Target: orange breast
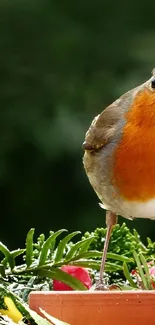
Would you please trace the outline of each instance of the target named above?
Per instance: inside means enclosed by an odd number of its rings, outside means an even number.
[[[124,127],[121,141],[114,153],[114,183],[119,189],[122,196],[129,200],[134,200],[143,202],[153,198],[155,198],[155,93],[150,90],[144,90],[137,95],[130,109],[126,114],[127,123]]]

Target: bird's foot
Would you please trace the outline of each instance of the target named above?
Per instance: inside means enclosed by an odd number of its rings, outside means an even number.
[[[94,287],[94,291],[109,291],[110,290],[108,285],[105,284],[104,281],[99,280],[95,283]]]
[[[97,281],[91,288],[90,291],[110,291],[117,290],[121,290],[121,287],[119,285],[115,284],[108,285],[107,283],[107,285],[102,281],[101,280]]]

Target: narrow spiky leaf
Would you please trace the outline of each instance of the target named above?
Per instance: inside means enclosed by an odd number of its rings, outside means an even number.
[[[0,250],[4,255],[6,257],[6,261],[7,261],[12,271],[14,269],[15,265],[15,260],[13,256],[12,256],[10,251],[9,250],[5,245],[0,242]]]
[[[28,268],[32,263],[33,257],[33,238],[35,229],[33,228],[31,229],[30,229],[27,235],[26,240],[26,264]]]
[[[123,265],[123,272],[125,277],[128,281],[132,288],[137,288],[137,286],[135,282],[133,280],[130,274],[127,264],[124,262]]]
[[[148,285],[145,274],[144,274],[141,264],[141,262],[136,252],[134,250],[133,254],[137,265],[138,271],[139,274],[143,283],[144,289],[147,289],[145,290],[149,289],[148,286]]]
[[[147,284],[149,290],[150,289],[151,291],[152,285],[151,287],[151,282],[149,270],[147,262],[145,258],[141,252],[140,255],[140,259],[143,265],[145,271]]]
[[[95,260],[85,259],[87,260],[82,259],[84,260],[80,260],[76,261],[76,260],[70,262],[69,265],[72,265],[84,267],[96,270],[100,270],[101,262],[100,260]],[[112,272],[122,270],[122,266],[112,263],[108,262],[106,262],[105,269],[105,271]]]
[[[80,253],[79,254],[74,256],[69,260],[65,259],[64,262],[67,263],[69,261],[76,261],[82,259],[87,259],[89,260],[91,258],[98,258],[98,259],[102,257],[102,252],[96,251],[86,251],[88,252]]]
[[[136,230],[137,229],[133,229],[133,233],[137,242],[141,247],[143,250],[143,251],[147,251],[147,249],[145,245],[140,241],[140,236]]]
[[[148,245],[152,245],[153,244],[152,240],[148,237],[146,238],[147,240]]]
[[[70,260],[73,256],[77,254],[78,256],[78,250],[81,249],[82,249],[82,248],[85,244],[86,243],[90,245],[90,244],[94,238],[95,237],[91,237],[86,239],[85,239],[78,242],[72,246],[70,250],[66,255],[66,260]]]
[[[49,250],[52,243],[60,234],[68,230],[64,229],[61,229],[63,230],[60,230],[50,235],[44,243],[40,254],[39,261],[39,266],[43,265],[46,261],[48,254],[48,250]]]
[[[4,279],[5,277],[5,268],[3,264],[0,264],[0,274]]]
[[[57,248],[54,260],[55,262],[56,263],[61,260],[61,259],[63,256],[64,251],[67,244],[72,238],[81,233],[80,231],[77,231],[73,232],[64,237],[60,242]]]
[[[27,249],[19,249],[11,251],[11,255],[15,258],[23,254],[26,250]]]
[[[90,239],[91,238],[90,242],[88,241],[87,241],[84,243],[83,244],[80,248],[79,251],[79,253],[83,253],[87,251],[88,251],[89,248],[91,243],[93,242],[93,239],[97,238],[94,236],[89,238]]]
[[[102,254],[104,253],[98,251],[92,250],[94,251],[88,251],[83,253],[82,254],[80,250],[80,254],[77,255],[72,258],[71,261],[82,259],[85,258],[83,259],[96,258],[102,258]],[[107,253],[107,259],[112,259],[117,261],[129,263],[133,262],[133,259],[131,258],[129,258],[125,256],[113,253]],[[65,260],[66,262],[66,259]]]

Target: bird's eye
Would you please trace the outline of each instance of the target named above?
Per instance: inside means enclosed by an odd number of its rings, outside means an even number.
[[[153,80],[152,78],[151,84],[151,88],[154,89],[155,89],[155,77]]]

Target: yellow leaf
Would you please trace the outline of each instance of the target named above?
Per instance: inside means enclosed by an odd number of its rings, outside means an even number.
[[[21,319],[22,321],[23,316],[22,315],[19,311],[15,305],[13,301],[10,297],[4,297],[4,301],[7,307],[7,309],[0,309],[0,313],[3,315],[7,315],[10,318],[16,323],[18,323]]]

